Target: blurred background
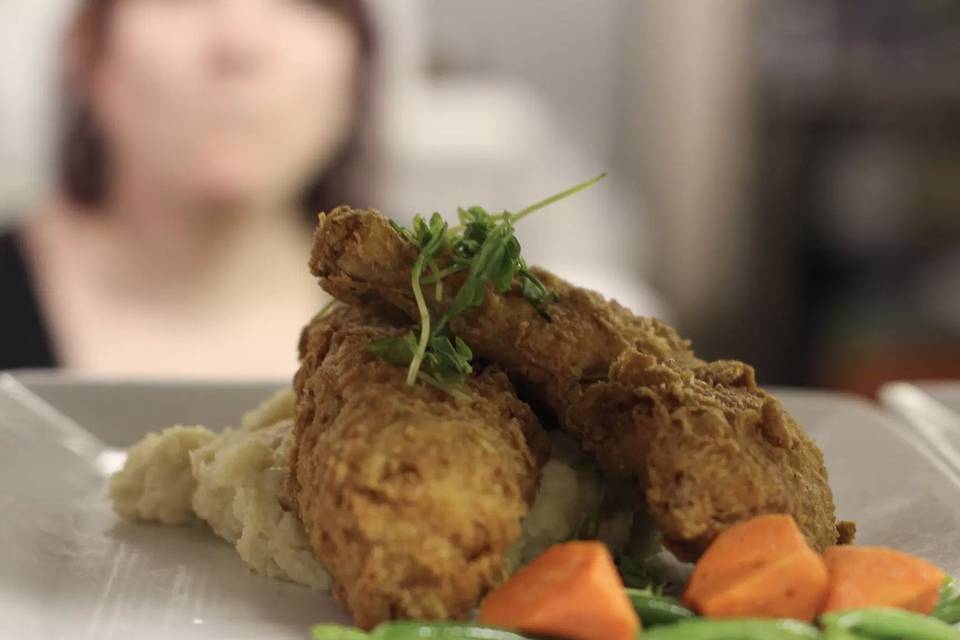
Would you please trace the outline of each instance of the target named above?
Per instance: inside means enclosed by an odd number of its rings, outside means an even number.
[[[295,330],[323,302],[313,288],[284,292],[270,283],[291,281],[283,266],[238,239],[235,249],[193,247],[201,270],[217,271],[205,256],[235,253],[257,272],[241,283],[210,276],[209,290],[236,292],[212,309],[196,277],[173,276],[149,261],[179,252],[164,243],[154,254],[151,228],[161,235],[182,224],[171,208],[224,218],[224,208],[281,210],[310,172],[290,170],[258,191],[215,180],[198,185],[151,162],[185,163],[191,176],[259,175],[280,166],[323,168],[352,188],[353,204],[376,207],[399,220],[435,210],[452,214],[458,205],[516,209],[602,172],[610,175],[600,186],[525,221],[518,234],[529,260],[623,301],[637,312],[665,317],[692,338],[702,357],[743,359],[757,366],[760,382],[833,388],[871,395],[884,380],[960,377],[960,3],[947,0],[523,0],[382,0],[363,3],[278,0],[87,0],[83,5],[114,5],[103,39],[107,53],[93,63],[75,51],[77,0],[3,0],[0,11],[0,220],[19,259],[2,262],[24,277],[6,277],[22,305],[38,308],[26,320],[4,299],[0,327],[8,336],[36,317],[42,326],[34,352],[0,342],[0,366],[56,366],[102,374],[253,377],[293,373]],[[238,100],[276,110],[275,126],[291,137],[262,137],[283,151],[299,138],[329,146],[330,154],[260,154],[245,164],[239,131],[268,124],[235,109],[231,98],[204,116],[239,123],[212,143],[219,157],[190,166],[195,147],[176,148],[174,133],[157,136],[167,155],[135,154],[138,130],[159,130],[189,111],[163,114],[164,88],[175,87],[207,105],[237,90]],[[111,159],[107,198],[79,204],[63,193],[63,139],[78,96],[87,97]],[[109,263],[131,275],[131,290],[154,292],[152,276],[172,286],[137,303],[105,286],[96,258],[70,263],[72,245],[96,255],[106,238],[143,245]],[[348,138],[364,140],[360,175],[340,176],[336,161]],[[356,5],[369,12],[370,51],[361,36],[337,49],[329,43],[357,30]],[[153,83],[125,102],[125,86],[156,73],[162,78],[196,77],[196,84]],[[284,55],[298,46],[331,64],[300,72]],[[305,263],[309,234],[304,239],[261,243]],[[344,69],[364,75],[354,97],[330,67],[342,59]],[[310,123],[298,137],[295,108],[314,114],[333,134]],[[131,177],[138,158],[145,158],[140,174],[167,176],[161,188]],[[339,32],[321,23],[322,12],[350,18]],[[290,349],[278,359],[257,351],[258,334],[265,349]],[[241,238],[243,222],[230,222],[224,236]],[[285,74],[291,68],[289,86],[258,80]],[[64,92],[64,68],[82,91]],[[77,223],[91,207],[103,213],[95,222]],[[168,21],[160,39],[143,25]],[[251,238],[273,237],[273,232],[251,224]]]

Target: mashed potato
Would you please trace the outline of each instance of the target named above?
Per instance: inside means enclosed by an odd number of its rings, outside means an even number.
[[[217,439],[216,434],[201,426],[174,426],[157,433],[151,433],[129,450],[125,468],[111,478],[109,492],[116,512],[126,519],[158,522],[170,525],[186,524],[198,520],[191,505],[197,483],[191,471],[190,452]]]
[[[287,459],[293,438],[292,420],[286,419],[271,425],[225,432],[219,439],[192,452],[193,474],[197,481],[197,489],[193,496],[193,509],[219,535],[235,545],[242,559],[255,571],[267,576],[286,579],[317,589],[329,589],[330,577],[315,557],[302,525],[288,501],[285,489],[288,474]]]
[[[110,493],[116,512],[124,518],[175,525],[203,520],[219,535],[235,546],[241,557],[254,571],[272,577],[285,579],[316,589],[329,589],[330,577],[314,556],[301,523],[286,499],[287,459],[292,440],[293,390],[283,390],[245,415],[238,430],[229,429],[218,435],[203,427],[174,427],[147,436],[130,450],[125,468],[111,478]]]
[[[587,512],[598,507],[601,499],[600,490],[596,482],[589,474],[579,473],[571,463],[554,458],[547,462],[543,469],[538,493],[524,522],[521,536],[508,553],[508,561],[511,571],[533,560],[552,545],[573,539],[577,534]]]
[[[130,450],[126,466],[111,479],[110,492],[116,512],[127,519],[159,522],[174,525],[204,520],[214,532],[235,546],[242,559],[257,573],[298,583],[316,589],[330,589],[330,577],[314,555],[302,525],[286,495],[288,453],[293,442],[294,391],[283,390],[243,416],[240,429],[228,429],[217,435],[203,427],[171,427],[157,434],[150,434]],[[537,557],[550,546],[576,538],[589,514],[600,514],[606,502],[599,475],[585,463],[585,456],[566,435],[553,433],[551,459],[543,468],[539,491],[524,522],[521,537],[506,554],[511,571]],[[596,534],[613,548],[622,547],[629,536],[634,517],[631,511],[615,510],[596,522]]]
[[[292,388],[287,388],[278,391],[272,396],[263,402],[257,407],[245,413],[241,419],[241,428],[245,430],[252,430],[273,425],[283,420],[292,418],[294,414],[294,407],[296,400],[296,394]]]
[[[533,560],[551,546],[574,539],[586,533],[589,537],[601,540],[617,555],[627,551],[645,554],[652,553],[648,538],[655,535],[655,527],[650,519],[634,512],[635,488],[632,483],[625,484],[604,480],[588,456],[583,453],[570,436],[557,432],[551,432],[551,458],[544,466],[538,493],[524,522],[521,537],[507,553],[509,568],[513,570]]]

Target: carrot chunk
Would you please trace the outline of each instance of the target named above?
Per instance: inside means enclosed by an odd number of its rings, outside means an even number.
[[[828,576],[823,560],[810,548],[792,517],[785,515],[765,515],[737,524],[720,534],[697,563],[683,596],[684,602],[704,615],[712,617],[743,617],[788,618],[807,621],[814,619],[826,595]]]
[[[894,607],[929,615],[936,605],[946,576],[940,569],[925,560],[896,550],[878,547],[838,546],[829,548],[823,555],[829,574],[828,592],[823,607],[824,612],[873,607]]]
[[[525,633],[564,638],[570,640],[633,640],[640,626],[638,617],[627,595],[612,558],[605,545],[598,542],[572,542],[554,546],[530,564],[520,569],[506,582],[486,598],[480,607],[479,620],[482,624],[512,629]]]

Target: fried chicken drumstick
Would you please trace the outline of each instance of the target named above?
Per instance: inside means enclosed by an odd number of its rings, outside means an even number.
[[[471,398],[458,400],[444,392],[422,384],[411,387],[404,384],[405,372],[376,358],[367,348],[371,340],[404,332],[408,327],[393,325],[365,310],[339,306],[315,319],[303,332],[300,345],[301,367],[294,380],[297,393],[295,443],[290,460],[290,490],[317,556],[334,577],[337,597],[349,608],[357,625],[368,629],[383,621],[396,618],[437,619],[464,618],[486,592],[505,578],[504,552],[520,535],[522,521],[534,496],[549,444],[534,413],[518,399],[505,374],[491,367],[470,378],[466,390]]]
[[[559,298],[542,314],[515,289],[505,294],[489,287],[481,305],[454,317],[449,326],[478,356],[503,366],[533,405],[549,407],[563,429],[576,435],[584,449],[594,453],[606,473],[639,478],[645,500],[663,535],[665,545],[683,559],[695,559],[720,532],[732,524],[763,513],[791,513],[812,545],[821,550],[850,536],[850,529],[835,520],[833,500],[820,450],[772,396],[757,386],[751,366],[731,361],[703,362],[674,330],[660,321],[642,318],[595,293],[572,286],[544,270],[532,270]],[[415,322],[419,314],[410,285],[411,269],[419,252],[379,212],[342,207],[320,217],[310,267],[326,291],[343,302],[380,313],[402,313]],[[463,281],[463,273],[446,277],[439,298],[432,286],[424,288],[431,311],[441,314]]]

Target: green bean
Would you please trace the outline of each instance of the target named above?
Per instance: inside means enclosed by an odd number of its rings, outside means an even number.
[[[648,627],[665,624],[669,624],[696,617],[695,613],[685,607],[675,598],[664,596],[657,596],[648,591],[629,588],[625,590],[644,626]]]
[[[341,625],[329,624],[322,624],[311,627],[311,634],[314,640],[368,640],[370,635],[358,629]]]
[[[942,621],[948,624],[955,624],[960,622],[960,600],[947,604],[939,605],[932,614],[934,618]]]
[[[837,628],[846,629],[875,640],[960,640],[960,630],[938,619],[907,611],[887,608],[857,610],[824,615],[819,619],[825,629]]]
[[[960,622],[960,587],[954,578],[948,577],[945,581],[940,593],[939,601],[931,615],[936,618],[950,624],[954,624]]]
[[[832,627],[824,630],[821,636],[822,640],[869,640],[862,636],[857,634],[850,630],[837,627]]]
[[[461,622],[432,622],[398,621],[383,624],[377,627],[369,636],[370,640],[528,640],[524,636],[502,629]]]
[[[460,622],[438,622],[396,621],[381,624],[369,633],[350,627],[339,625],[316,625],[311,630],[314,640],[529,640],[523,636],[501,629]]]
[[[699,618],[684,621],[669,625],[656,627],[648,631],[643,631],[638,638],[644,640],[815,640],[821,637],[817,629],[802,622],[791,620],[733,619],[713,619]]]

